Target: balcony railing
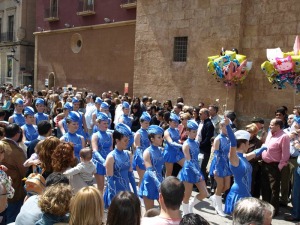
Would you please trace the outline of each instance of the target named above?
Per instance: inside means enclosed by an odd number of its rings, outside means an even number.
[[[58,7],[52,7],[45,9],[44,20],[45,21],[50,21],[48,22],[57,21],[59,20],[58,13]]]
[[[94,7],[94,0],[78,0],[78,6],[77,15],[84,16],[94,15],[95,14]]]
[[[131,9],[136,8],[137,2],[137,0],[121,0],[121,4],[120,7],[126,9]]]
[[[15,36],[15,32],[5,32],[7,33],[2,33],[0,37],[1,38],[1,42],[12,42],[16,41]]]

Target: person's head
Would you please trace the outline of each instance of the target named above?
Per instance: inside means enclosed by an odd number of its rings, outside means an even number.
[[[156,125],[151,125],[150,127],[149,125],[148,132],[148,136],[150,141],[152,145],[157,146],[161,146],[162,144],[163,139],[162,136],[164,132],[164,130],[160,127]]]
[[[78,129],[79,128],[80,114],[78,112],[72,111],[68,114],[66,121],[68,129],[69,132],[71,133],[75,133]]]
[[[132,145],[133,137],[131,130],[128,126],[122,123],[118,123],[120,124],[117,124],[113,133],[113,139],[116,145],[117,149],[121,150],[125,150],[127,147]]]
[[[255,123],[259,130],[263,128],[264,126],[264,119],[263,119],[259,117],[253,117],[253,120],[252,118],[251,123]]]
[[[252,123],[246,126],[246,131],[250,133],[251,137],[250,139],[251,139],[257,135],[259,130],[255,123]]]
[[[163,105],[164,109],[170,111],[171,111],[173,107],[172,105],[172,101],[170,100],[166,100]]]
[[[269,225],[271,224],[274,211],[274,207],[270,204],[266,202],[256,198],[252,197],[246,197],[248,198],[243,198],[236,203],[232,216],[233,218],[233,225]]]
[[[156,113],[156,117],[158,121],[162,122],[163,120],[164,115],[164,111],[162,110],[160,110]]]
[[[176,101],[178,103],[184,103],[183,97],[178,97]]]
[[[15,140],[13,141],[18,141],[22,132],[21,128],[17,124],[13,123],[14,124],[8,124],[5,128],[5,137],[8,138]]]
[[[245,152],[249,149],[249,145],[250,135],[251,137],[250,133],[245,130],[239,130],[234,133],[234,134],[237,141],[237,149],[243,152]]]
[[[269,128],[270,128],[271,133],[274,133],[284,128],[284,125],[283,120],[282,120],[278,118],[275,118],[271,120]]]
[[[194,140],[195,139],[197,135],[198,125],[196,121],[192,120],[187,120],[186,125],[187,123],[186,128],[187,128],[186,131],[189,138]]]
[[[106,131],[108,129],[109,125],[109,118],[106,113],[98,112],[96,121],[97,123],[98,128],[102,131]]]
[[[285,120],[286,112],[285,108],[282,107],[278,108],[275,112],[275,118],[281,119],[283,122]]]
[[[184,215],[181,220],[179,224],[180,225],[209,225],[209,222],[202,217],[198,214],[193,213],[189,213],[189,214]]]
[[[69,184],[69,180],[67,176],[62,173],[58,172],[52,172],[47,178],[45,183],[46,187],[48,187],[52,185],[55,185],[60,183],[68,185]]]
[[[293,114],[296,114],[294,115],[299,116],[300,114],[300,105],[296,105],[298,106],[294,106],[293,110]]]
[[[219,109],[217,105],[209,105],[208,111],[209,109],[209,115],[212,117],[216,116],[218,112]]]
[[[102,102],[100,106],[100,111],[106,113],[108,116],[109,112],[109,107],[110,107],[108,103],[106,102]]]
[[[159,201],[162,207],[162,211],[167,209],[172,210],[179,210],[182,201],[184,196],[185,188],[183,182],[182,182],[177,178],[172,176],[168,176],[170,177],[165,178],[162,183],[160,187],[160,190]]]
[[[185,128],[187,125],[187,121],[191,119],[191,115],[188,113],[182,113],[180,116],[181,123]]]
[[[204,108],[205,104],[203,102],[199,102],[198,106],[199,108],[200,109]]]
[[[232,123],[234,123],[237,117],[235,112],[231,111],[225,111],[224,116],[230,119]]]
[[[91,160],[92,158],[93,151],[90,147],[86,147],[82,149],[81,148],[79,155],[80,155],[80,159],[83,161],[87,162]]]
[[[29,106],[26,106],[24,110],[25,123],[29,125],[31,125],[35,123],[35,119],[34,115],[35,113],[33,108]]]
[[[19,98],[15,100],[15,111],[18,113],[22,113],[22,111],[24,107],[24,101],[20,98]]]
[[[147,112],[143,112],[140,118],[140,122],[142,130],[143,129],[148,129],[149,125],[150,125],[151,117],[149,113]]]
[[[194,120],[200,120],[199,114],[200,108],[197,106],[193,108],[193,116]]]
[[[39,135],[47,137],[51,135],[52,132],[52,128],[50,122],[45,120],[41,120],[43,121],[40,121],[37,125]]]
[[[41,166],[44,170],[48,172],[52,172],[52,162],[51,158],[52,154],[56,148],[60,143],[60,141],[57,137],[51,136],[43,140],[43,141],[38,152],[37,153],[41,162]]]
[[[175,104],[173,110],[175,114],[180,115],[178,114],[182,111],[183,105],[181,103],[177,103],[176,106]]]
[[[78,111],[80,106],[80,102],[78,98],[76,97],[72,97],[72,101],[73,109],[74,111]]]
[[[127,101],[123,101],[122,106],[123,113],[126,115],[129,115],[130,110],[130,106],[128,102]]]
[[[67,168],[72,167],[74,167],[76,164],[77,160],[74,155],[74,149],[73,144],[68,142],[69,143],[61,143],[57,146],[53,152],[52,157],[51,155],[53,171],[58,172],[64,172]]]
[[[98,189],[92,186],[88,186],[83,188],[79,190],[73,198],[72,198],[70,206],[70,214],[69,225],[101,225],[104,215],[104,205],[103,201],[102,196]]]
[[[140,202],[138,198],[134,193],[126,191],[121,191],[114,197],[109,208],[109,209],[107,217],[107,225],[120,225],[118,224],[127,225],[140,225],[141,211]]]
[[[147,210],[144,215],[144,217],[153,217],[161,215],[160,214],[160,209],[158,208],[152,208],[148,210]]]
[[[142,102],[145,106],[146,104],[147,103],[149,99],[148,96],[143,96],[142,98]]]
[[[209,110],[206,108],[201,108],[199,112],[199,114],[201,121],[205,121],[204,120],[209,118]]]
[[[36,105],[37,112],[41,113],[44,112],[45,107],[45,103],[44,99],[41,98],[37,98],[35,102],[35,107]]]
[[[44,192],[40,197],[38,203],[40,207],[42,212],[58,216],[64,216],[65,214],[69,212],[69,207],[70,201],[72,197],[72,190],[70,185],[60,183],[58,184],[52,185],[46,188]]]
[[[180,120],[178,116],[174,113],[171,113],[169,119],[169,125],[171,128],[175,128],[178,127],[179,122]]]
[[[290,127],[291,127],[294,121],[295,114],[290,114],[288,117],[288,118],[287,122]]]

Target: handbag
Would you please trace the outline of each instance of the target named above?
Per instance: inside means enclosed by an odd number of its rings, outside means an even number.
[[[42,194],[46,186],[46,182],[44,177],[42,176],[43,170],[41,174],[37,172],[37,167],[35,166],[33,166],[33,173],[29,174],[29,176],[28,177],[23,179],[25,182],[25,189],[29,195],[38,195]]]

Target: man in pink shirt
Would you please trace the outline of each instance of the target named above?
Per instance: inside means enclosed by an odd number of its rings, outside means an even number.
[[[179,209],[181,205],[183,198],[185,189],[184,186],[183,182],[181,182],[178,178],[171,176],[169,176],[163,181],[160,188],[159,201],[161,208],[160,214],[159,216],[151,217],[144,217],[142,218],[141,225],[179,225],[179,224],[181,220],[181,213]]]
[[[270,126],[269,125],[270,130],[266,139],[265,144],[268,149],[262,153],[263,164],[262,165],[262,198],[273,205],[275,209],[275,215],[277,215],[279,211],[279,203],[280,181],[281,180],[280,176],[282,168],[287,165],[290,156],[289,145],[290,140],[288,135],[283,131],[284,125],[283,121],[277,118],[271,119]]]

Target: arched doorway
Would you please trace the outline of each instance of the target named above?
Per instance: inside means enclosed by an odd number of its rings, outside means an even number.
[[[51,89],[55,86],[55,74],[52,72],[51,72],[48,77],[48,88]]]

